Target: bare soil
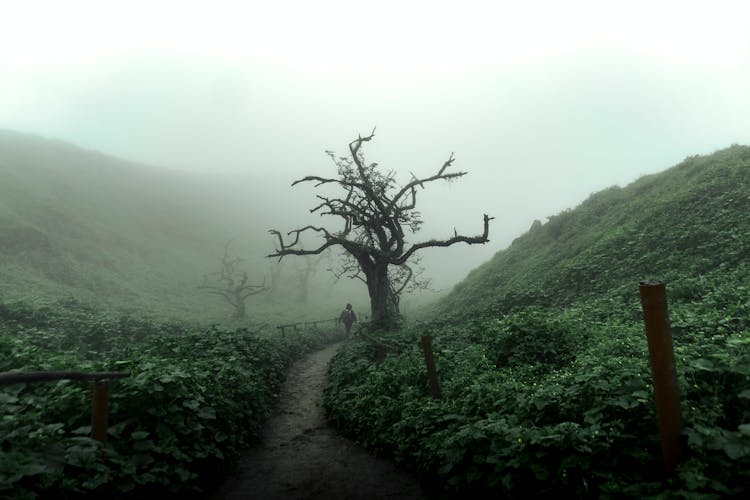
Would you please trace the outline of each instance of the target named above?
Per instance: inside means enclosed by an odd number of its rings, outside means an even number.
[[[341,344],[337,343],[308,355],[293,365],[281,390],[278,402],[264,428],[259,445],[249,451],[242,461],[235,476],[224,483],[214,496],[214,500],[237,499],[425,499],[429,496],[416,479],[397,469],[391,461],[374,457],[352,441],[337,434],[336,430],[327,422],[322,404],[322,393],[327,381],[327,365]]]

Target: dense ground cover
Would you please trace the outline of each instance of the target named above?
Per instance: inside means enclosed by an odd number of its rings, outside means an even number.
[[[494,310],[500,313],[528,304],[543,306],[564,306],[587,297],[624,295],[639,280],[656,279],[674,282],[687,277],[696,278],[721,268],[731,275],[735,266],[747,261],[750,247],[750,146],[733,146],[708,156],[692,157],[662,173],[646,176],[622,188],[615,186],[593,194],[577,207],[550,217],[546,223],[536,222],[510,246],[473,271],[446,297],[436,305],[435,314],[459,310]],[[693,293],[687,288],[679,293]],[[699,298],[700,287],[694,291]]]
[[[530,231],[475,271],[423,317],[399,331],[364,336],[349,343],[335,359],[324,403],[340,428],[375,451],[388,454],[431,479],[442,493],[505,496],[668,496],[708,498],[747,495],[750,485],[750,271],[746,260],[750,250],[750,147],[735,146],[707,157],[693,157],[666,172],[594,194],[580,206],[533,225]],[[254,439],[285,369],[295,356],[330,339],[320,331],[284,338],[219,327],[204,328],[144,319],[134,298],[147,297],[135,289],[116,305],[133,305],[132,314],[102,314],[73,300],[45,307],[0,303],[0,370],[125,370],[132,376],[112,383],[109,443],[103,447],[89,438],[90,385],[81,383],[22,384],[0,387],[0,496],[158,496],[169,492],[184,496],[207,489],[216,469],[230,467],[240,450]],[[56,229],[78,242],[66,221],[88,212],[71,205],[68,218],[44,209],[40,219],[25,219],[35,211],[8,205],[2,207],[8,237],[1,242],[5,291],[29,293],[29,301],[69,280],[65,270],[90,269],[93,294],[106,297],[108,288],[99,286],[102,266],[120,277],[134,274],[115,270],[109,258],[79,260],[68,266],[62,240],[50,239]],[[675,477],[662,481],[659,444],[637,285],[645,277],[667,281],[688,452]],[[168,285],[145,302],[162,307],[165,296],[194,317],[206,319],[203,298],[192,293],[189,300],[172,293],[194,287],[190,277],[179,287]],[[426,333],[432,334],[443,395],[438,401],[430,398],[418,338]],[[117,252],[133,253],[119,239],[128,232],[114,225],[111,243]],[[137,259],[131,267],[149,278],[158,265]],[[26,189],[16,189],[18,201],[33,200]],[[125,220],[122,226],[141,236],[141,227]],[[116,277],[110,289],[128,289]],[[53,201],[66,190],[45,192]],[[204,264],[186,266],[190,276]]]
[[[196,495],[212,486],[212,481],[232,467],[241,452],[256,438],[288,365],[296,357],[333,339],[333,334],[318,329],[285,336],[216,327],[200,328],[127,316],[103,314],[72,300],[41,309],[18,304],[0,304],[0,372],[12,370],[33,371],[39,370],[126,371],[132,376],[111,382],[108,443],[103,446],[89,437],[91,412],[91,383],[68,381],[0,386],[0,496],[22,498],[44,497],[111,496],[156,496],[164,494]]]
[[[419,322],[392,333],[363,336],[345,347],[334,360],[325,406],[343,431],[434,480],[442,492],[462,497],[469,493],[517,498],[555,496],[646,496],[716,498],[750,493],[750,270],[747,263],[750,247],[750,147],[735,146],[706,157],[693,157],[663,173],[645,177],[624,188],[614,187],[593,195],[580,206],[533,225],[529,232],[475,270]],[[638,280],[656,278],[667,283],[687,453],[676,475],[664,482],[647,347],[638,292]],[[431,399],[418,337],[431,334],[443,398]],[[379,362],[378,343],[388,345],[390,354]]]
[[[588,302],[563,309],[526,308],[504,315],[468,316],[406,328],[383,339],[394,351],[381,362],[376,361],[376,346],[364,339],[348,344],[333,361],[332,382],[326,393],[326,407],[341,429],[376,451],[393,455],[399,462],[425,475],[436,477],[444,492],[459,494],[492,494],[512,497],[545,496],[656,495],[664,491],[687,496],[723,497],[750,493],[750,302],[742,284],[717,286],[697,302],[671,301],[677,368],[688,453],[677,475],[664,484],[661,477],[661,456],[644,327],[632,314],[639,303]],[[418,338],[431,332],[442,394],[438,401],[431,398]]]

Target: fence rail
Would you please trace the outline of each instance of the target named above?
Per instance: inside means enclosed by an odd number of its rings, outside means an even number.
[[[109,372],[91,373],[71,371],[46,371],[42,372],[6,372],[0,373],[0,385],[17,383],[40,382],[48,382],[60,380],[79,380],[92,381],[110,379],[116,379],[129,377],[130,373],[120,372]]]
[[[286,328],[294,329],[292,330],[297,331],[299,325],[307,326],[312,325],[315,329],[319,323],[336,322],[338,318],[332,318],[330,319],[317,320],[313,321],[299,322],[282,325],[277,325],[277,329],[279,329],[284,336]]]
[[[0,385],[34,382],[51,382],[61,380],[73,380],[94,381],[94,387],[92,401],[91,437],[103,443],[106,442],[108,423],[109,380],[129,377],[130,373],[122,372],[106,372],[92,373],[72,371],[47,371],[43,372],[6,372],[0,373]]]

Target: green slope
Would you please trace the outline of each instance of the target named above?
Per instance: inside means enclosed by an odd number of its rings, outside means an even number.
[[[750,146],[733,146],[707,156],[695,156],[661,173],[643,177],[624,188],[613,187],[594,194],[576,208],[553,216],[544,225],[536,221],[529,231],[474,271],[438,304],[439,311],[474,310],[478,309],[501,312],[525,305],[549,306],[564,305],[589,296],[615,296],[632,293],[641,279],[659,279],[674,283],[674,293],[687,294],[700,292],[683,287],[680,280],[687,276],[696,278],[710,274],[742,272],[750,252]]]
[[[197,289],[204,273],[217,272],[225,241],[232,239],[231,253],[243,257],[252,283],[270,280],[270,263],[264,256],[271,249],[267,231],[273,224],[264,200],[257,196],[262,180],[257,177],[211,173],[188,173],[143,166],[40,137],[0,130],[0,301],[20,300],[35,303],[72,297],[106,308],[144,311],[163,316],[209,320],[227,317],[232,310],[220,298],[203,294]],[[289,304],[273,302],[269,297],[259,296],[250,300],[248,312],[279,316]],[[295,296],[291,289],[287,298]]]
[[[745,498],[750,490],[750,268],[747,263],[750,252],[750,147],[733,146],[708,156],[690,158],[665,172],[640,179],[625,188],[611,188],[593,195],[579,206],[540,223],[474,271],[447,296],[400,331],[384,332],[376,339],[365,336],[345,345],[333,360],[324,402],[328,413],[341,429],[380,454],[388,453],[426,477],[446,498]],[[639,280],[658,279],[666,281],[682,426],[680,444],[686,449],[678,468],[665,480],[647,343],[639,297]],[[432,397],[420,344],[429,333],[440,387],[440,398]]]

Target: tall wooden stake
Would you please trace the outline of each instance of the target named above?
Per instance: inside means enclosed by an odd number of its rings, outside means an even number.
[[[107,438],[108,418],[108,404],[109,392],[107,380],[94,380],[94,386],[92,416],[92,438],[105,444]]]
[[[421,342],[426,364],[430,386],[431,394],[434,399],[440,399],[441,396],[434,358],[431,345],[431,336],[427,335],[423,335],[421,338]]]
[[[672,336],[669,325],[665,284],[661,282],[640,282],[640,292],[648,343],[649,353],[661,440],[665,474],[672,475],[681,459],[682,451],[680,435],[682,431],[679,390],[677,380]]]

